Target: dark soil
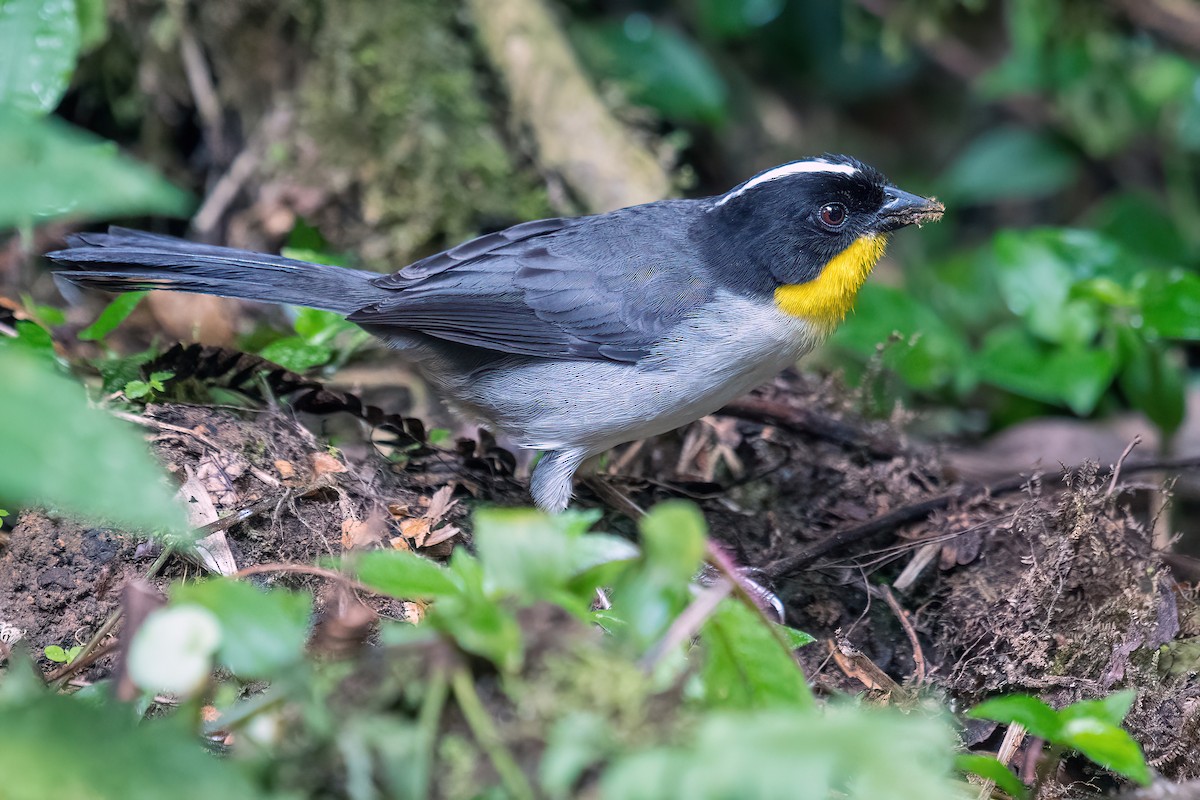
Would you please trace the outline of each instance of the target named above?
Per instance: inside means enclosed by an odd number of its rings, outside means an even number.
[[[1149,521],[1140,516],[1142,487],[1127,486],[1094,467],[1031,481],[1016,492],[969,495],[918,521],[830,553],[811,568],[776,582],[789,622],[820,639],[800,653],[818,690],[890,695],[899,703],[931,691],[962,708],[998,692],[1034,692],[1059,705],[1135,685],[1140,695],[1128,722],[1154,767],[1171,780],[1200,777],[1200,712],[1196,666],[1200,622],[1195,593],[1178,585],[1154,554]],[[144,408],[148,438],[160,459],[179,480],[199,479],[219,515],[254,507],[258,513],[226,531],[238,569],[267,564],[309,565],[352,548],[407,547],[441,559],[456,545],[469,545],[469,510],[480,503],[527,503],[513,457],[491,442],[461,441],[452,449],[418,448],[387,461],[348,414],[337,426],[343,450],[331,452],[284,403],[254,410],[165,403]],[[856,400],[832,382],[792,376],[776,382],[732,414],[706,419],[677,434],[612,454],[603,480],[643,507],[673,496],[699,501],[714,533],[741,564],[765,570],[830,533],[955,489],[934,449],[906,439],[903,418],[866,422],[855,413]],[[39,511],[24,511],[0,553],[0,623],[21,632],[32,653],[87,642],[119,605],[123,585],[145,575],[159,554],[152,546],[118,530],[88,526]],[[311,589],[320,609],[334,596],[325,578],[268,570],[252,579]],[[151,580],[159,589],[199,569],[195,564],[172,556]],[[610,509],[602,525],[634,536],[634,522]],[[972,744],[994,736],[994,727],[982,723],[963,732]],[[374,613],[403,618],[404,604],[375,604]],[[581,505],[602,505],[586,482],[578,491]],[[86,676],[100,679],[113,665],[101,659]],[[434,546],[420,547],[440,531],[452,534]],[[868,664],[885,677],[870,679]]]

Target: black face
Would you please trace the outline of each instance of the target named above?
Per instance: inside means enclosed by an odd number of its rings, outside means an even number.
[[[864,235],[885,234],[909,224],[940,218],[942,205],[891,187],[880,172],[847,156],[825,156],[768,170],[722,196],[711,198],[711,206],[700,222],[698,237],[703,243],[705,261],[711,264],[725,262],[716,274],[736,276],[729,288],[765,295],[781,285],[804,283],[817,277],[828,262]]]

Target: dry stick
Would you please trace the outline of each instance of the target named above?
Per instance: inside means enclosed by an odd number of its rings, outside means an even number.
[[[865,435],[857,428],[832,417],[807,410],[794,408],[786,403],[751,396],[742,398],[721,408],[717,414],[773,425],[787,431],[845,447],[860,448],[876,458],[893,458],[903,450],[899,443]]]
[[[926,518],[929,514],[946,508],[954,503],[980,494],[997,495],[1017,490],[1034,480],[1047,478],[1048,472],[1036,472],[1028,476],[1016,476],[989,484],[968,484],[941,495],[902,507],[861,524],[838,530],[821,540],[798,552],[770,563],[763,570],[773,580],[783,579],[803,571],[828,553],[906,524]],[[1124,465],[1125,474],[1152,471],[1184,470],[1200,468],[1200,456],[1145,462]],[[1078,474],[1084,465],[1077,465],[1064,470],[1068,476]]]
[[[1124,449],[1114,465],[1109,486],[1105,494],[1106,499],[1111,497],[1115,491],[1117,487],[1121,471],[1124,463],[1134,448],[1142,442],[1142,437],[1139,435],[1135,435]]]
[[[923,655],[923,651],[907,611],[901,607],[890,588],[886,585],[880,586],[877,590],[899,621],[908,639],[912,648],[914,663],[914,678],[917,685],[924,684],[926,677],[926,663]]]
[[[239,579],[259,574],[276,572],[298,574],[304,574],[322,577],[341,583],[349,588],[373,594],[382,594],[380,591],[357,581],[342,573],[332,570],[310,565],[277,562],[250,566],[236,571],[231,577]]]
[[[1007,767],[1021,745],[1026,735],[1026,729],[1018,723],[1013,723],[1007,729],[996,758]],[[990,780],[984,780],[978,795],[978,800],[988,800],[991,796],[996,784]]]
[[[722,578],[715,584],[700,592],[684,611],[674,620],[660,640],[651,647],[639,662],[644,672],[651,673],[668,653],[696,634],[723,599],[731,593],[733,586],[727,579]]]

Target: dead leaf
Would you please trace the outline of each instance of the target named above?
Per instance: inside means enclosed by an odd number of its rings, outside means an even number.
[[[390,503],[387,508],[391,515],[396,518],[402,518],[411,516],[409,506],[404,504],[394,503]]]
[[[383,540],[387,532],[387,527],[379,513],[374,513],[365,520],[351,518],[344,520],[341,526],[342,536],[342,546],[344,550],[363,549]]]
[[[423,621],[425,615],[426,609],[425,605],[419,602],[413,601],[407,601],[402,603],[402,607],[405,620],[415,625]]]
[[[457,502],[451,499],[455,488],[455,484],[449,484],[440,489],[430,498],[428,507],[424,515],[424,517],[434,523],[440,521]]]
[[[390,540],[390,544],[393,549],[407,551],[411,551],[411,548],[406,539],[402,536],[394,537]]]
[[[319,477],[326,474],[344,473],[347,472],[347,468],[341,460],[334,456],[326,452],[312,453],[313,468],[315,476]]]
[[[432,524],[429,519],[423,517],[421,518],[412,518],[400,521],[400,529],[403,536],[412,540],[418,548],[422,546],[431,529]]]
[[[461,533],[460,529],[452,525],[446,525],[430,534],[420,547],[432,547],[446,541],[455,536]]]
[[[274,466],[281,477],[285,480],[295,477],[295,467],[287,460],[280,459],[274,461]]]
[[[239,505],[240,497],[233,483],[245,473],[249,465],[245,459],[238,455],[226,452],[206,453],[198,462],[196,476],[211,495],[213,503],[217,505],[230,506]]]

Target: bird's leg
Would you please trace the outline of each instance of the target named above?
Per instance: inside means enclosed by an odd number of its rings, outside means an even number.
[[[572,496],[573,476],[581,464],[591,453],[585,448],[566,448],[545,452],[535,467],[530,480],[530,491],[537,507],[550,513],[558,513],[567,509]]]

